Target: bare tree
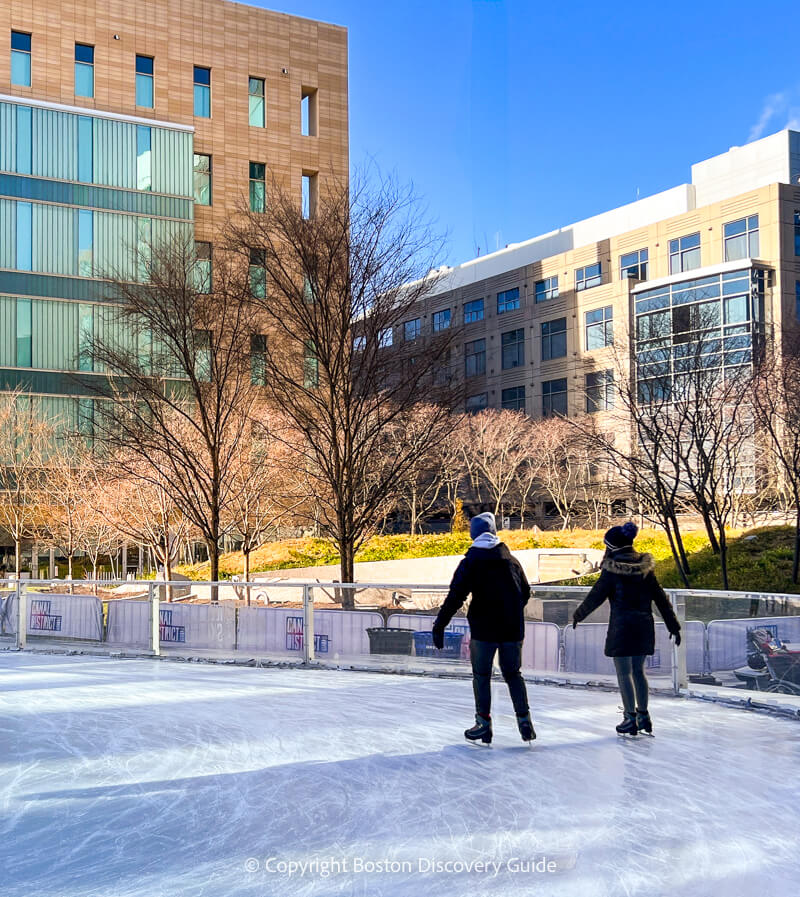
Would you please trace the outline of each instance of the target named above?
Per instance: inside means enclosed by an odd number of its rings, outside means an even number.
[[[163,488],[206,543],[213,581],[218,580],[220,547],[226,510],[234,489],[234,462],[241,440],[249,435],[249,418],[256,391],[252,384],[251,339],[254,329],[250,287],[246,268],[219,252],[215,258],[212,284],[195,255],[193,243],[179,240],[147,247],[139,258],[142,280],[134,283],[117,276],[112,283],[117,301],[113,327],[106,327],[102,337],[94,339],[89,347],[95,367],[109,372],[107,401],[96,402],[95,438],[115,454],[125,473],[157,490]]]
[[[350,189],[330,175],[308,218],[291,194],[273,182],[264,214],[243,209],[228,229],[228,246],[265,274],[266,289],[253,291],[266,325],[266,391],[274,407],[287,416],[300,437],[293,446],[312,479],[320,510],[320,526],[339,547],[342,581],[353,581],[355,551],[381,520],[400,479],[426,446],[407,442],[403,439],[418,403],[425,400],[439,409],[429,420],[429,442],[444,440],[454,424],[448,409],[455,403],[447,361],[452,334],[449,330],[430,334],[422,325],[422,301],[434,291],[439,279],[431,273],[439,244],[421,216],[420,207],[412,193],[385,179],[374,187],[365,180],[356,180]]]

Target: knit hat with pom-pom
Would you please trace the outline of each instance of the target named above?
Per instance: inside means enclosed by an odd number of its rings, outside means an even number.
[[[638,533],[638,527],[632,522],[627,522],[621,526],[614,526],[607,531],[604,537],[604,543],[609,550],[613,551],[632,546],[633,541]]]

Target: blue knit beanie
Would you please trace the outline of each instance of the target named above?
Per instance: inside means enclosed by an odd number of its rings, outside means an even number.
[[[470,537],[474,540],[479,536],[488,532],[496,535],[496,524],[494,514],[490,512],[486,512],[473,517],[470,521]]]
[[[613,551],[632,546],[633,541],[638,533],[638,528],[635,523],[628,521],[624,525],[611,527],[606,533],[604,537],[604,543],[609,550]]]

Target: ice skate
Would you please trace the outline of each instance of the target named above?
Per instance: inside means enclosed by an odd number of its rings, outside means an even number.
[[[651,736],[653,735],[652,721],[648,711],[642,711],[637,709],[636,714],[636,727],[640,732],[644,732]]]
[[[480,741],[485,744],[490,744],[493,736],[491,718],[484,718],[476,713],[475,721],[475,725],[464,732],[464,736],[468,741],[473,742]]]
[[[618,734],[636,736],[638,731],[636,713],[624,711],[624,719],[622,723],[616,726],[616,730]]]
[[[531,718],[530,713],[522,715],[517,715],[517,724],[522,740],[529,743],[533,741],[536,737],[536,735]]]

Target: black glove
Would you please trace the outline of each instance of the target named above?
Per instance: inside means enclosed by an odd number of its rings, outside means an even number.
[[[678,632],[671,633],[671,638],[674,638],[676,646],[680,646],[681,642],[681,638],[680,631],[676,631]]]
[[[432,639],[434,646],[438,649],[443,649],[444,645],[444,629],[440,627],[434,627],[432,630]]]

